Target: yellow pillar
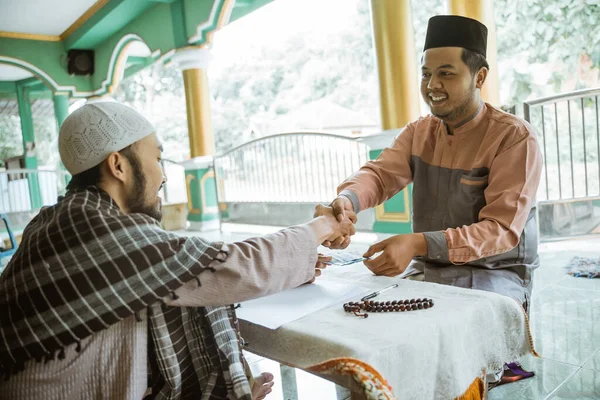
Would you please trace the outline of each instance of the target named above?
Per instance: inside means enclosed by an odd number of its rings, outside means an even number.
[[[414,41],[411,0],[371,0],[372,19],[379,80],[382,129],[387,130],[401,128],[420,117],[420,103],[418,65]],[[408,233],[412,231],[410,219],[411,209],[410,188],[407,188],[376,208],[373,228],[374,232],[395,233]],[[365,142],[369,147],[370,159],[376,158],[384,148],[390,145],[397,132],[391,131],[369,137]]]
[[[213,160],[215,148],[212,126],[210,105],[211,99],[208,82],[207,71],[211,58],[208,48],[204,47],[189,47],[176,51],[171,60],[182,70],[184,82],[191,160],[183,164],[184,168],[188,201],[188,215],[189,229],[200,231],[218,229],[220,218]]]
[[[174,55],[172,60],[182,69],[185,89],[188,130],[190,145],[190,154],[191,158],[215,154],[215,148],[210,105],[211,99],[208,82],[207,70],[210,59],[210,51],[206,48],[188,48],[179,51]]]
[[[208,155],[214,155],[215,150],[214,137],[212,128],[210,102],[210,94],[206,70],[200,69],[189,69],[183,71],[189,136],[190,144],[190,152],[191,158]]]
[[[496,30],[494,14],[493,0],[449,0],[449,13],[453,15],[458,15],[475,19],[485,24],[488,29],[487,54],[487,60],[490,66],[490,71],[481,93],[483,100],[495,106],[500,106],[499,82],[499,78],[497,56]]]
[[[411,0],[371,0],[372,16],[379,80],[382,126],[384,130],[404,127],[408,123],[418,118],[420,114],[417,64],[414,40],[411,6]]]

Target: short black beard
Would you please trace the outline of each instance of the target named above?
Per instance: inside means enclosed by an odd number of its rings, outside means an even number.
[[[442,120],[447,121],[455,121],[462,116],[464,116],[463,119],[469,118],[465,115],[468,110],[469,106],[475,95],[475,84],[473,81],[469,90],[470,96],[462,103],[456,108],[448,114],[437,114],[432,111],[432,115]]]
[[[131,154],[126,156],[132,168],[134,181],[134,186],[126,201],[127,207],[130,213],[140,213],[145,214],[155,219],[160,222],[162,219],[162,209],[144,203],[147,182],[142,170],[139,160],[135,154]]]

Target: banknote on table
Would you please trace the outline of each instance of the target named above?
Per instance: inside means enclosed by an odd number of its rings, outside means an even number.
[[[333,259],[325,264],[334,265],[343,266],[365,261],[369,258],[364,258],[360,252],[354,251],[341,250],[339,251],[332,251],[325,254],[325,255],[333,257],[331,258]]]

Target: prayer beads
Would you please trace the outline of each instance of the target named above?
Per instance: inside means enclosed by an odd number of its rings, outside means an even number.
[[[398,300],[388,301],[377,301],[367,300],[363,302],[354,302],[344,303],[343,307],[345,311],[364,318],[368,318],[368,312],[402,312],[426,309],[433,307],[434,303],[432,299],[422,298],[417,299]]]

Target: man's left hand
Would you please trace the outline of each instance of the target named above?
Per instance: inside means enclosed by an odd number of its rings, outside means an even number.
[[[372,245],[363,256],[370,257],[379,252],[383,252],[377,257],[363,262],[375,275],[381,275],[391,277],[396,276],[404,272],[414,257],[427,254],[427,243],[424,235],[420,233],[414,234],[404,234],[394,236]]]

